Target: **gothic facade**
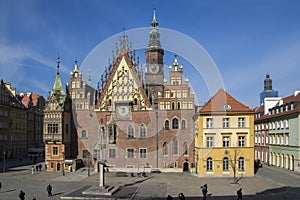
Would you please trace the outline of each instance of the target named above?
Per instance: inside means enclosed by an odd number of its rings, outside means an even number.
[[[65,162],[65,158],[77,158],[77,136],[73,117],[72,108],[72,103],[68,87],[66,87],[66,92],[64,91],[60,77],[59,70],[59,65],[60,63],[58,59],[57,66],[57,72],[53,88],[51,93],[47,100],[47,102],[44,111],[44,130],[45,156],[45,160],[47,168],[47,171],[64,171],[66,166],[64,162]],[[70,168],[66,168],[67,170]]]

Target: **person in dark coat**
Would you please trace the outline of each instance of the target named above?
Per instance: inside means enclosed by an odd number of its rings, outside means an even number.
[[[2,188],[2,183],[0,181],[0,192]]]
[[[237,200],[242,200],[242,188],[240,188],[237,192]]]
[[[203,200],[206,200],[208,189],[207,184],[203,184],[205,185],[201,186],[202,190],[203,198]]]
[[[183,193],[179,193],[178,196],[180,200],[185,200],[185,197]]]
[[[19,196],[20,200],[25,200],[25,193],[21,190],[19,194]]]
[[[50,184],[46,187],[48,188],[46,189],[48,193],[48,196],[52,196],[52,186]]]

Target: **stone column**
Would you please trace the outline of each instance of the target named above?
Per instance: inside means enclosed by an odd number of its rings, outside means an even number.
[[[105,186],[104,181],[104,166],[100,161],[99,164],[99,187],[104,187]]]

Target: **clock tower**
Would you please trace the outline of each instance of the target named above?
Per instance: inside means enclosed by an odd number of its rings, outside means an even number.
[[[164,51],[162,47],[161,48],[160,38],[160,34],[158,28],[158,23],[156,19],[156,13],[154,8],[153,18],[149,35],[150,37],[147,49],[146,50],[146,69],[145,78],[146,90],[150,100],[155,100],[152,98],[156,98],[159,96],[163,96],[164,86],[164,72],[163,59]]]

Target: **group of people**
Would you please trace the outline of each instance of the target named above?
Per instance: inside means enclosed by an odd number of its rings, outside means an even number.
[[[32,173],[33,175],[34,173],[34,171],[41,171],[42,167],[42,164],[37,164],[39,165],[35,165],[35,167],[33,166],[31,167]]]
[[[199,188],[203,189],[202,190],[203,198],[201,199],[206,200],[207,198],[208,188],[207,184],[205,184]],[[242,200],[242,188],[240,188],[237,192],[237,200]],[[181,200],[185,200],[185,197],[183,193],[179,193],[178,198]],[[173,200],[173,197],[170,195],[168,195],[167,198],[167,200]]]
[[[48,193],[48,197],[52,196],[52,187],[49,183],[46,189],[46,190]],[[19,195],[18,195],[20,200],[25,200],[25,192],[22,191],[22,189],[19,193]],[[35,197],[34,198],[35,200]]]

